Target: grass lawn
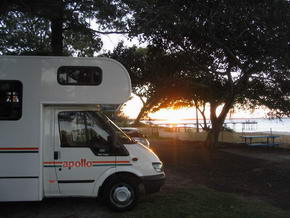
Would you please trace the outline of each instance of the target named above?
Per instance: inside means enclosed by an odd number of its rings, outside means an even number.
[[[274,218],[290,217],[290,212],[276,208],[264,202],[242,198],[237,195],[219,192],[203,187],[193,187],[195,188],[181,189],[175,193],[164,195],[154,195],[146,197],[140,200],[139,204],[131,211],[123,213],[115,213],[109,217],[146,217],[150,218],[163,217],[176,217],[180,218],[187,217],[210,218],[208,217],[230,218],[247,218],[251,217],[256,218],[271,218],[276,217]]]

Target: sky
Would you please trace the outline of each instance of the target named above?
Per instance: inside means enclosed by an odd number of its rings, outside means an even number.
[[[103,42],[103,46],[101,51],[99,52],[100,54],[106,51],[113,51],[113,49],[117,46],[119,42],[123,41],[125,46],[131,47],[131,46],[135,45],[141,47],[145,46],[144,45],[139,43],[137,38],[134,38],[131,40],[127,37],[125,35],[119,34],[111,34],[105,35],[105,34],[101,36],[101,38]]]

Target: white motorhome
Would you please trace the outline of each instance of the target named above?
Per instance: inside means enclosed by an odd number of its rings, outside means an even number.
[[[87,197],[103,197],[110,207],[119,211],[128,209],[134,206],[138,197],[140,185],[144,187],[147,193],[158,191],[164,182],[165,176],[162,167],[162,163],[152,151],[144,146],[133,141],[125,134],[110,120],[99,111],[99,105],[106,104],[121,104],[127,100],[131,93],[131,82],[127,71],[121,64],[114,60],[106,58],[39,57],[29,57],[1,56],[0,61],[0,201],[39,201],[46,197],[80,196]]]

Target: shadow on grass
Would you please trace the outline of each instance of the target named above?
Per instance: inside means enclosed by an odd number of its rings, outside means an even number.
[[[200,186],[192,188],[182,189],[173,194],[149,196],[143,199],[134,210],[114,216],[115,217],[196,217],[200,218],[219,217],[248,218],[246,217],[263,218],[277,218],[290,217],[290,212],[279,209],[261,201],[248,199],[239,197],[238,195],[219,192]]]
[[[109,211],[104,205],[97,203],[95,199],[85,198],[81,198],[47,199],[42,202],[18,203],[1,203],[0,208],[1,212],[0,217],[9,217],[50,218],[54,217],[71,218],[139,218],[146,217],[151,218],[163,217],[182,218],[186,217],[209,218],[215,217],[239,218],[245,218],[249,217],[258,218],[290,218],[290,212],[279,209],[264,202],[250,199],[242,198],[235,194],[231,194],[215,191],[199,185],[194,187],[178,189],[175,193],[165,194],[157,194],[149,196],[145,196],[141,198],[138,205],[131,211],[120,213]]]

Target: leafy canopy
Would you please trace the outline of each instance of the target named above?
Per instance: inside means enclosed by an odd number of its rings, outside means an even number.
[[[131,31],[131,36],[138,36],[155,46],[172,53],[183,53],[187,63],[186,69],[183,70],[192,82],[192,91],[213,104],[220,104],[228,102],[232,104],[238,101],[242,102],[246,99],[248,103],[263,104],[275,110],[279,110],[284,113],[289,114],[289,101],[287,97],[289,93],[285,91],[285,87],[289,80],[289,74],[290,54],[289,50],[290,26],[290,1],[280,0],[273,1],[269,0],[262,1],[241,0],[243,1],[223,0],[206,1],[202,0],[173,0],[169,1],[163,0],[150,1],[146,0],[140,1],[124,1],[131,10],[132,18],[129,24]],[[179,60],[175,60],[177,65]]]
[[[116,17],[116,6],[113,2],[104,0],[12,0],[2,0],[0,3],[0,52],[3,54],[16,54],[14,55],[26,54],[69,55],[74,54],[78,56],[93,56],[94,52],[99,51],[103,45],[99,35],[104,32],[98,30],[102,30],[112,23],[117,26],[118,20]],[[121,16],[121,10],[119,10],[117,15]],[[91,27],[95,23],[97,28]]]

